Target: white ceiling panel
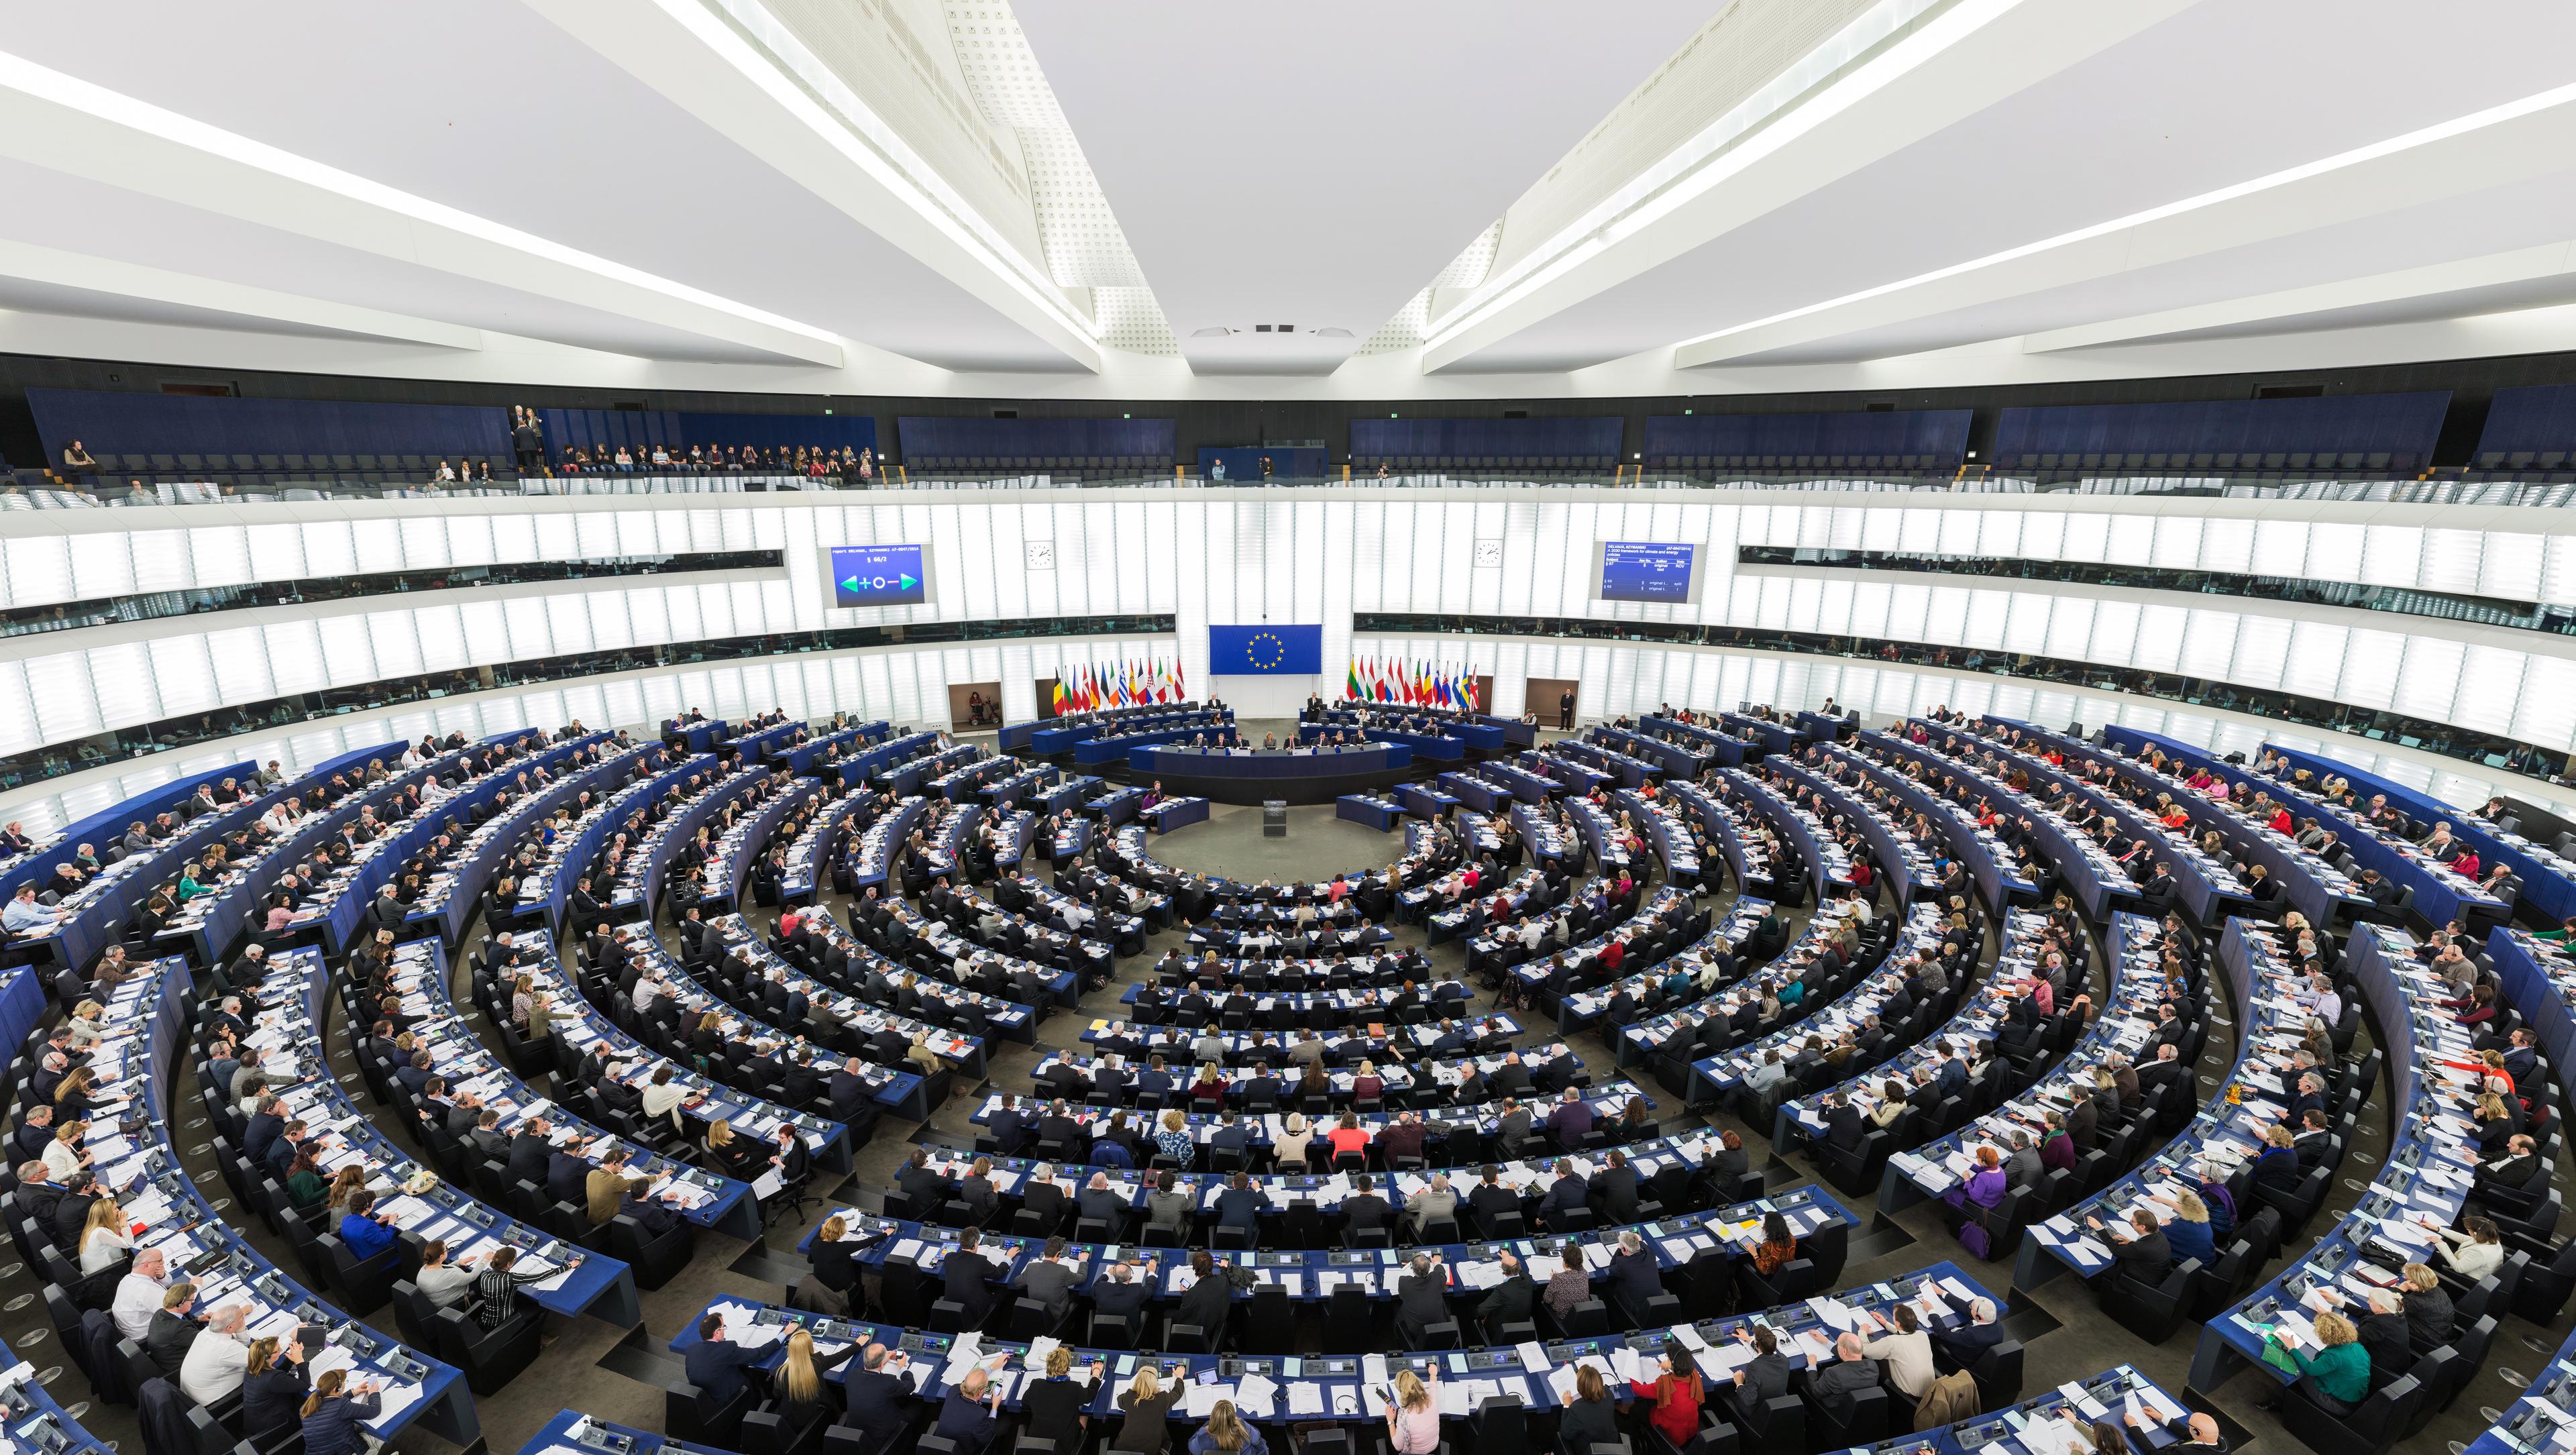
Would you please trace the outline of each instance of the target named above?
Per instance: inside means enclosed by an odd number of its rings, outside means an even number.
[[[1202,372],[1327,372],[1388,319],[1719,8],[1715,0],[1631,0],[1610,13],[1531,0],[1210,4],[1197,0],[1138,0],[1113,7],[1060,0],[1023,0],[1016,13],[1187,357]],[[1285,323],[1295,334],[1257,334],[1254,325]],[[1240,334],[1198,339],[1200,328],[1239,328]],[[1315,337],[1328,326],[1349,336]]]
[[[434,6],[369,6],[361,22],[328,0],[283,0],[227,10],[164,0],[127,0],[111,6],[36,6],[13,18],[2,49],[278,148],[644,270],[908,356],[950,367],[1051,370],[1069,367],[1062,355],[722,136],[516,0],[449,0]],[[34,239],[61,244],[60,228],[45,228]],[[422,316],[448,318],[459,310],[426,308]]]
[[[2503,0],[2434,27],[2402,0],[2285,0],[2256,7],[2209,0],[1815,192],[1489,347],[1460,368],[1487,371],[1578,368],[1886,284],[2274,172],[2565,84],[2564,50],[2576,43],[2576,10],[2535,0]],[[2480,213],[2478,229],[2443,229],[2444,256],[2495,250],[2484,228],[2498,219]],[[2327,248],[2308,259],[2326,277],[2366,272]],[[2404,76],[2404,85],[2357,84],[2372,72]]]

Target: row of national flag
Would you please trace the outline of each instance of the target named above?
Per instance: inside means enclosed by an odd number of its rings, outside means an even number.
[[[1061,674],[1053,690],[1052,702],[1055,715],[1109,708],[1186,701],[1185,679],[1177,662],[1086,663]]]
[[[1476,680],[1468,671],[1423,662],[1353,657],[1346,680],[1345,699],[1419,706],[1436,706],[1471,712],[1481,710]]]

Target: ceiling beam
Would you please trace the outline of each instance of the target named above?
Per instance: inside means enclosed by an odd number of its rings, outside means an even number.
[[[0,238],[0,276],[125,298],[335,331],[358,336],[462,350],[481,350],[485,337],[479,329],[121,261],[81,254]]]
[[[2199,331],[2305,317],[2343,309],[2443,295],[2576,273],[2576,242],[2558,242],[2373,275],[2036,332],[2021,338],[2026,353],[2044,353],[2146,340]]]
[[[1959,0],[1763,118],[1724,118],[1667,157],[1638,170],[1641,178],[1667,171],[1676,175],[1639,196],[1616,195],[1513,266],[1481,283],[1466,301],[1436,321],[1423,356],[1424,372],[1443,371],[1536,323],[1735,231],[2105,50],[2189,7],[2195,0],[2141,0],[2119,5],[2070,5],[2024,0]]]
[[[274,229],[672,329],[788,360],[836,368],[845,361],[841,341],[823,331],[451,208],[214,127],[8,54],[0,54],[0,155]]]
[[[1099,372],[1105,358],[1097,326],[1038,268],[958,216],[931,194],[946,189],[918,158],[892,156],[867,140],[697,0],[529,0],[534,10],[777,172],[890,242],[1088,371]],[[844,106],[864,108],[865,100],[852,92],[841,99]]]
[[[2200,256],[2560,172],[2576,139],[2576,86],[2569,86],[2162,206],[1731,328],[1677,345],[1673,360],[1678,368],[1697,368],[1794,348]]]

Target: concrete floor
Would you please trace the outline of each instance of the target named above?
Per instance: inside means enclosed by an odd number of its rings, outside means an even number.
[[[557,1341],[503,1392],[477,1401],[486,1446],[512,1452],[563,1407],[650,1429],[661,1428],[662,1382],[677,1371],[663,1347],[682,1325],[718,1294],[776,1300],[803,1266],[792,1248],[812,1224],[810,1219],[775,1229],[758,1245],[703,1234],[695,1262],[667,1287],[643,1294],[644,1323],[631,1331],[588,1320],[557,1322]],[[1392,861],[1402,838],[1334,820],[1330,807],[1292,807],[1286,838],[1263,838],[1258,809],[1217,806],[1208,821],[1156,841],[1154,852],[1171,864],[1244,878],[1307,879]],[[2014,1295],[2007,1321],[2028,1348],[2027,1389],[2036,1390],[2127,1361],[2178,1392],[2199,1330],[2190,1326],[2157,1348],[2097,1317],[2091,1294],[2077,1280],[2061,1278],[2033,1295]],[[81,1375],[64,1367],[28,1270],[0,1267],[0,1338],[46,1373],[48,1387],[67,1404],[86,1404],[80,1418],[94,1436],[127,1450],[139,1450],[132,1410],[89,1401]],[[2472,1440],[2565,1337],[2570,1318],[2545,1330],[2508,1316],[2489,1362],[2456,1405],[2406,1449],[2427,1451]],[[1881,1217],[1871,1197],[1843,1198],[1861,1223],[1843,1285],[1865,1285],[1947,1258],[1967,1262],[1927,1206]],[[984,1088],[965,1083],[920,1126],[884,1121],[843,1187],[816,1186],[826,1196],[871,1207],[914,1141],[970,1146],[974,1130],[966,1118]],[[1073,1043],[1093,1014],[1109,1014],[1119,990],[1172,939],[1165,934],[1140,958],[1122,962],[1119,982],[1076,1013],[1056,1015],[1039,1030],[1036,1048],[1003,1043],[993,1054],[989,1086],[1025,1090],[1030,1068],[1046,1049]],[[2239,1449],[2249,1437],[2287,1444],[2290,1438],[2252,1404],[2273,1388],[2265,1374],[2248,1370],[2217,1391],[2213,1405]],[[2385,1085],[2374,1092],[2334,1206],[2314,1224],[2323,1229],[2363,1191],[2387,1140]],[[190,1174],[213,1194],[225,1191],[206,1156],[204,1124],[183,1110],[187,1125],[171,1129]],[[2214,1091],[2234,1058],[2233,1015],[2224,1009],[2198,1070],[2205,1091]],[[1684,1117],[1677,1103],[1648,1086],[1666,1123],[1735,1126],[1751,1147],[1767,1147],[1767,1132],[1718,1118]],[[1616,1075],[1609,1050],[1595,1034],[1572,1038],[1600,1080]],[[334,1065],[365,1105],[340,1023],[329,1031]],[[1796,1156],[1771,1168],[1778,1188],[1815,1180],[1813,1166]],[[1969,1267],[1991,1289],[2009,1288],[2008,1262]],[[447,1442],[417,1431],[395,1443],[404,1451],[445,1451]],[[288,1252],[250,1220],[251,1241],[288,1267]],[[1454,972],[1463,952],[1452,944],[1429,951],[1436,966]],[[1308,1314],[1306,1347],[1320,1349],[1320,1322]],[[460,968],[455,999],[475,1020]],[[391,1334],[390,1310],[370,1322]],[[1419,930],[1404,928],[1398,939],[1419,944]]]

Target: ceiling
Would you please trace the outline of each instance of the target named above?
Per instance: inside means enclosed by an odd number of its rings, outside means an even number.
[[[1599,10],[1520,0],[1079,3],[1075,0],[450,0],[438,6],[120,4],[28,8],[0,42],[0,347],[205,366],[722,390],[1101,398],[1479,398],[1919,386],[2318,367],[2576,347],[2576,8],[2500,0],[2441,16],[2390,0],[2125,0],[1639,0]]]

